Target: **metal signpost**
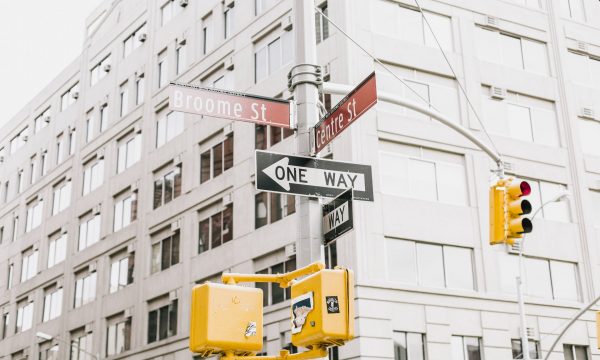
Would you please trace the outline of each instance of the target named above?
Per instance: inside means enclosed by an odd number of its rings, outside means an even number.
[[[342,193],[332,201],[324,205],[323,206],[323,230],[324,244],[326,245],[332,242],[345,233],[353,229],[352,195],[353,189],[351,188]]]
[[[313,128],[312,136],[313,149],[312,153],[316,154],[324,148],[338,135],[361,116],[365,112],[377,103],[377,93],[375,72],[373,72],[346,96]]]
[[[295,128],[294,106],[292,101],[271,98],[248,94],[193,86],[186,84],[171,83],[169,87],[169,106],[170,110],[225,119],[249,122],[285,128]]]
[[[355,200],[373,201],[373,188],[371,166],[358,164],[275,153],[256,150],[256,189],[261,190],[290,194],[319,197],[335,197],[351,187],[354,189],[353,195]]]

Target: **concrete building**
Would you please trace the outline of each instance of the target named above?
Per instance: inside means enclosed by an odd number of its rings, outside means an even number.
[[[84,350],[104,359],[192,359],[187,347],[191,286],[218,278],[223,271],[277,273],[297,267],[294,246],[299,225],[295,210],[296,197],[256,192],[254,182],[254,149],[293,153],[296,149],[293,131],[168,112],[167,82],[193,83],[287,99],[287,74],[293,62],[294,42],[290,0],[105,1],[88,19],[82,53],[3,128],[0,145],[0,359],[91,359]],[[427,17],[456,74],[450,70],[426,24],[410,0],[329,0],[316,3],[338,24],[437,109],[486,140],[479,123],[457,83],[461,83],[507,165],[507,172],[532,182],[534,209],[565,189],[572,193],[570,201],[550,204],[537,217],[525,247],[526,312],[535,358],[545,352],[563,323],[600,292],[600,3],[595,0],[420,0]],[[334,159],[373,165],[375,202],[355,202],[355,229],[326,250],[328,265],[342,264],[356,270],[357,339],[330,353],[331,358],[494,360],[511,358],[520,352],[515,278],[517,271],[515,249],[488,245],[488,188],[493,162],[451,129],[414,112],[381,101],[321,154]],[[379,89],[420,101],[412,92],[317,15],[318,56],[328,81],[354,85],[375,70]],[[265,353],[271,355],[289,344],[289,292],[265,285]],[[573,326],[550,359],[600,359],[592,311]],[[327,105],[338,102],[340,96],[322,96]],[[50,335],[50,340],[35,336],[39,332]]]

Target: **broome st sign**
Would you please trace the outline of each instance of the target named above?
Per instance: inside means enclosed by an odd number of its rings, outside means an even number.
[[[243,121],[285,128],[295,128],[292,101],[264,97],[248,94],[200,87],[184,84],[171,83],[169,87],[169,108],[175,111],[226,119]]]
[[[320,122],[315,125],[312,132],[313,140],[313,155],[319,152],[331,141],[377,102],[377,97],[375,71],[373,72],[336,105]]]
[[[336,161],[274,153],[256,150],[256,189],[289,194],[295,194],[307,196],[330,197],[335,197],[349,188],[353,188],[354,199],[369,201],[373,201],[373,191],[371,167],[366,165]]]

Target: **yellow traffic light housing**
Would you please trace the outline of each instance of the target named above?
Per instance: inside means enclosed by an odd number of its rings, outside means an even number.
[[[490,187],[490,245],[505,243],[512,245],[517,238],[522,238],[523,234],[531,232],[533,227],[531,220],[522,216],[530,213],[532,209],[531,203],[522,197],[528,196],[531,192],[530,184],[525,181],[510,178],[499,180]]]
[[[309,347],[318,346],[341,345],[350,340],[354,337],[354,276],[352,271],[343,269],[322,270],[291,285],[292,337],[292,343],[296,346]]]
[[[261,350],[263,343],[263,298],[261,289],[231,285],[206,283],[194,287],[192,291],[190,334],[189,346],[191,351],[206,356],[216,353],[227,352],[237,355],[249,355]]]

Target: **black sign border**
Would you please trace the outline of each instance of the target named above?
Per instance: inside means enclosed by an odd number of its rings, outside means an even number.
[[[352,195],[353,189],[351,188],[341,194],[330,202],[322,206],[323,214],[322,218],[324,219],[339,206],[348,201],[349,212],[348,214],[349,218],[348,223],[344,224],[342,228],[340,229],[337,227],[333,229],[326,233],[323,233],[323,244],[328,245],[336,240],[344,234],[353,229],[353,212]]]

